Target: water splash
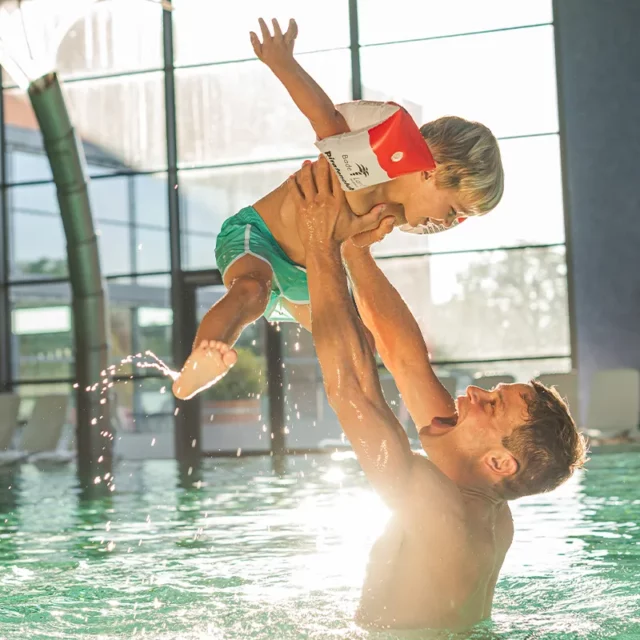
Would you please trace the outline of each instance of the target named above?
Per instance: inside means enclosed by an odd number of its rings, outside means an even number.
[[[136,366],[141,369],[153,369],[157,370],[164,375],[171,378],[172,380],[176,380],[179,376],[179,372],[174,371],[167,366],[161,359],[150,350],[146,350],[143,354],[146,356],[153,359],[151,362],[136,362]]]

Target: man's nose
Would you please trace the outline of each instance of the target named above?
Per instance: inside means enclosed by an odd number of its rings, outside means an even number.
[[[467,389],[467,393],[469,398],[473,404],[479,403],[483,399],[483,395],[486,394],[486,391],[476,386],[471,385]]]
[[[481,402],[484,402],[490,398],[491,392],[481,388],[482,387],[475,387],[474,385],[470,385],[467,389],[467,393],[472,404],[477,404]]]

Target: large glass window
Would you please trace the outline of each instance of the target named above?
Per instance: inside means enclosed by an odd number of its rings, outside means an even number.
[[[66,243],[54,185],[50,184],[11,187],[6,190],[6,199],[9,222],[10,271],[11,278],[18,280],[52,278],[63,278],[67,276]]]
[[[395,0],[392,7],[384,0],[358,0],[360,41],[362,45],[416,39],[435,38],[459,34],[505,29],[552,22],[552,0],[539,0],[520,2],[513,2],[509,0],[493,0],[489,2],[478,2],[474,0],[448,0],[444,2],[437,0]]]
[[[522,1],[428,0],[358,0],[358,30],[352,28],[347,0],[329,0],[321,5],[290,0],[249,0],[224,7],[208,0],[173,0],[174,65],[164,65],[162,9],[155,2],[100,2],[80,16],[76,2],[24,1],[25,27],[35,54],[53,51],[79,139],[87,159],[91,200],[110,303],[110,340],[114,361],[148,349],[171,363],[173,318],[170,302],[170,203],[177,200],[183,271],[215,270],[215,243],[224,220],[279,186],[306,158],[316,156],[315,135],[277,79],[253,54],[248,31],[259,31],[257,17],[297,20],[300,29],[295,51],[299,61],[337,103],[350,100],[354,90],[369,100],[392,100],[404,105],[419,123],[452,114],[483,122],[498,136],[505,170],[505,194],[496,210],[444,233],[422,237],[396,231],[373,249],[379,263],[412,309],[424,333],[438,371],[460,390],[480,373],[505,374],[523,380],[539,372],[568,370],[570,364],[564,225],[551,0]],[[75,376],[71,306],[64,230],[40,131],[28,99],[3,72],[5,206],[9,272],[1,287],[9,287],[13,380],[26,393],[68,383]],[[262,374],[265,370],[263,335],[258,322],[244,334],[240,343],[245,362],[235,373],[262,372],[244,386],[228,384],[203,399],[204,449],[209,452],[270,448]],[[326,400],[311,337],[295,325],[281,325],[285,365],[287,443],[293,448],[332,446],[341,441],[341,431]],[[167,379],[124,363],[116,390],[120,428],[147,451],[170,432],[175,408]],[[393,410],[406,425],[410,421],[391,376],[381,367],[382,386]],[[165,72],[175,75],[175,122],[167,122],[165,83]],[[223,289],[207,287],[198,292],[199,313],[203,313]],[[245,402],[240,423],[227,402]],[[176,139],[166,142],[175,125]],[[177,184],[167,183],[177,170]]]
[[[34,59],[53,66],[64,79],[76,77],[162,68],[162,15],[160,5],[150,2],[87,2],[83,0],[68,0],[64,2],[49,2],[45,0],[21,0],[22,20],[14,21],[8,34],[12,51],[18,51],[18,55],[32,55]],[[13,80],[3,73],[5,84],[13,84]],[[28,52],[24,37],[28,43]]]
[[[500,250],[455,254],[437,254],[422,257],[386,259],[381,262],[381,267],[408,303],[426,335],[434,360],[471,360],[569,355],[569,348],[565,257],[563,247],[547,249]]]
[[[254,54],[249,39],[249,31],[259,32],[258,18],[262,16],[270,26],[272,18],[277,18],[285,30],[290,18],[295,18],[299,27],[299,36],[296,42],[295,49],[297,53],[349,47],[348,3],[344,0],[326,0],[321,4],[308,3],[297,0],[279,0],[275,2],[265,2],[261,0],[244,0],[238,3],[227,3],[222,10],[221,5],[205,0],[173,0],[174,11],[175,61],[178,66],[253,58]],[[215,37],[212,37],[212,25],[220,25],[215,30]]]
[[[183,229],[183,267],[187,269],[215,268],[215,247],[216,237],[224,220],[244,207],[252,204],[282,183],[294,171],[300,167],[300,161],[285,161],[215,169],[180,171],[181,197],[181,213]]]
[[[257,60],[232,64],[181,70],[176,71],[179,159],[181,166],[192,166],[262,161],[315,154],[315,136],[309,124],[297,109],[288,94],[268,68]],[[349,100],[351,95],[351,72],[349,52],[341,50],[300,56],[300,61],[337,103]]]
[[[389,99],[403,104],[418,122],[422,123],[451,114],[482,122],[498,136],[510,136],[554,132],[558,129],[556,97],[553,29],[550,25],[536,28],[363,48],[361,53],[363,96],[372,99]]]

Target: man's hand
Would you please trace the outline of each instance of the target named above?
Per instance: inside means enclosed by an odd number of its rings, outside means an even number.
[[[294,19],[290,19],[287,31],[283,34],[277,19],[272,20],[274,34],[272,35],[264,20],[260,17],[259,22],[262,38],[262,43],[255,32],[250,32],[250,39],[256,56],[270,68],[275,69],[283,67],[293,62],[293,52],[295,40],[298,34],[298,28]]]
[[[384,218],[384,205],[378,206],[363,216],[356,216],[349,207],[339,181],[326,159],[322,155],[316,163],[307,162],[300,171],[289,179],[288,184],[290,194],[297,209],[297,223],[299,235],[305,247],[334,245],[338,246],[350,237],[378,227]]]
[[[393,230],[395,223],[394,218],[390,216],[384,218],[378,227],[372,230],[363,232],[354,236],[343,244],[343,251],[368,249],[371,245],[381,241]]]

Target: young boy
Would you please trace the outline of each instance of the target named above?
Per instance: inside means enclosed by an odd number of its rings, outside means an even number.
[[[180,399],[189,399],[222,378],[238,357],[232,347],[245,327],[263,315],[271,320],[292,318],[311,331],[311,319],[305,266],[305,251],[296,231],[295,210],[285,183],[251,206],[243,209],[224,222],[216,243],[217,264],[228,292],[205,314],[197,333],[192,353],[174,382],[173,393]],[[355,213],[363,216],[363,228],[376,228],[381,221],[380,204],[384,204],[384,216],[398,226],[418,231],[436,224],[448,227],[462,216],[480,215],[494,208],[502,197],[503,173],[497,141],[488,129],[481,124],[454,117],[444,117],[423,126],[420,130],[436,162],[435,170],[410,173],[381,184],[346,193],[348,202]],[[267,65],[283,84],[300,110],[309,120],[319,139],[349,132],[349,126],[326,94],[293,58],[293,49],[298,30],[295,21],[290,21],[287,31],[283,34],[277,21],[273,20],[273,36],[260,18],[262,41],[252,31],[251,40],[256,56]]]

